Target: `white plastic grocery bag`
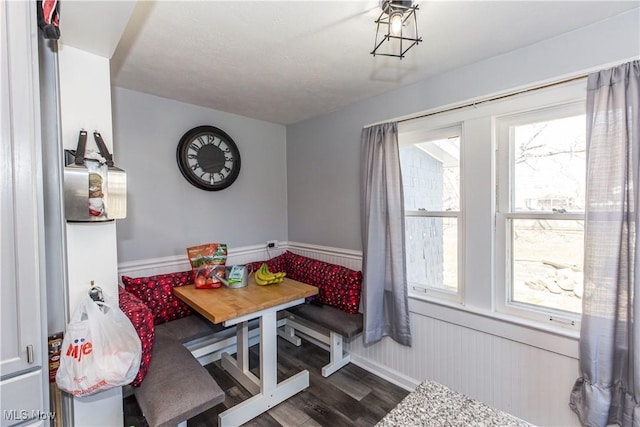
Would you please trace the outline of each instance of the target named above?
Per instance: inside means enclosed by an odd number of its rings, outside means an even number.
[[[141,356],[141,342],[131,322],[113,301],[105,297],[106,302],[95,301],[86,294],[81,300],[73,315],[64,335],[60,363],[56,376],[56,383],[60,389],[77,396],[85,396],[114,387],[125,385],[133,381],[139,369]]]

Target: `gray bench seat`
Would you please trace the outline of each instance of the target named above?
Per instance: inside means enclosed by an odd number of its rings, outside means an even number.
[[[186,426],[186,420],[224,401],[224,393],[202,364],[217,360],[221,352],[230,351],[230,347],[236,343],[235,327],[227,328],[219,324],[214,324],[197,313],[182,318],[169,321],[155,326],[155,338],[148,372],[140,387],[131,387],[144,416],[151,427],[162,426]],[[250,343],[258,340],[258,319],[249,321]]]
[[[201,338],[212,335],[225,329],[225,327],[219,324],[214,324],[198,314],[191,315],[155,326],[156,335],[164,335],[172,338],[183,344]]]
[[[331,306],[325,305],[320,306],[312,304],[302,304],[286,310],[292,315],[321,326],[328,330],[337,332],[345,338],[349,339],[357,335],[363,331],[363,315],[360,313],[354,314],[350,314]]]
[[[161,329],[156,335],[149,370],[142,384],[134,389],[134,394],[144,416],[150,427],[156,427],[175,426],[181,423],[186,424],[186,420],[195,416],[223,402],[225,398],[224,392],[208,372],[179,341],[166,332]]]
[[[288,309],[284,312],[284,324],[278,331],[278,335],[297,346],[301,343],[300,338],[295,334],[298,332],[328,347],[330,354],[330,363],[322,367],[322,376],[327,377],[350,362],[350,356],[343,351],[343,338],[350,339],[363,332],[363,317],[362,313],[350,314],[329,305],[302,304]]]

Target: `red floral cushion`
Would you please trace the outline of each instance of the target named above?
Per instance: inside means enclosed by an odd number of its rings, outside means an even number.
[[[288,259],[287,277],[302,282],[319,287],[318,300],[322,303],[332,306],[352,314],[358,313],[362,282],[362,273],[345,267],[287,252],[285,254]]]
[[[260,261],[252,262],[247,264],[248,272],[254,272],[260,267],[263,262],[267,262],[266,263],[270,271],[274,273],[277,272],[286,272],[288,269],[288,255],[291,252],[286,252],[283,254],[266,261]]]
[[[173,287],[186,285],[193,283],[193,274],[191,270],[188,271],[145,277],[132,278],[127,276],[122,276],[122,281],[127,291],[132,293],[147,305],[154,315],[156,325],[187,316],[193,314],[192,310],[183,302],[173,295],[172,291]]]
[[[119,293],[119,307],[129,319],[134,327],[141,341],[142,346],[140,367],[138,372],[131,384],[133,386],[139,386],[142,382],[148,371],[151,358],[155,332],[154,327],[154,316],[150,309],[138,298],[118,285]]]

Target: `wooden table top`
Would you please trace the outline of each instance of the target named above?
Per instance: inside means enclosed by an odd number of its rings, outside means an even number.
[[[245,315],[302,298],[318,294],[318,288],[286,277],[282,283],[260,286],[255,283],[254,275],[252,273],[248,279],[248,286],[241,288],[231,288],[223,287],[215,289],[196,289],[194,285],[187,285],[173,288],[173,293],[192,308],[212,322],[216,324]]]

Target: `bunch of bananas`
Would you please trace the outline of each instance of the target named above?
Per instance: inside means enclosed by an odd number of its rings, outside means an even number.
[[[280,272],[274,273],[270,272],[266,263],[262,263],[261,267],[255,272],[255,280],[256,284],[261,285],[277,284],[283,281],[286,274],[285,272]]]

